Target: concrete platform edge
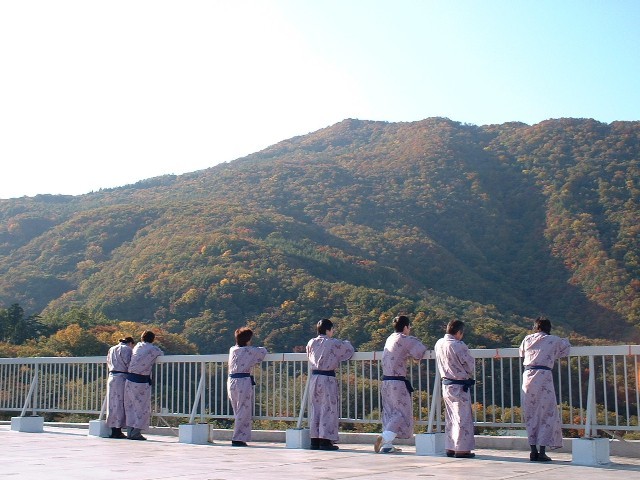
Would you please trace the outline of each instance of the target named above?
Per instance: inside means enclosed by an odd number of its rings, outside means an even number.
[[[481,449],[529,451],[528,441],[525,437],[505,436],[496,436],[476,435],[476,448]],[[640,440],[630,440],[624,441],[616,439],[610,441],[610,455],[615,456],[637,458],[640,451]],[[252,442],[263,442],[286,443],[286,432],[277,430],[252,430]],[[366,433],[340,432],[340,442],[347,444],[373,444],[378,433]],[[231,442],[232,430],[222,429],[211,429],[211,441],[216,442]],[[78,423],[44,422],[45,429],[58,427],[63,428],[89,429],[89,423]],[[150,427],[148,432],[155,435],[163,435],[178,436],[178,428],[160,427]],[[563,453],[572,453],[572,438],[564,438],[563,447],[553,451]],[[415,445],[413,437],[412,439],[399,439],[394,442],[399,445]],[[0,425],[5,424],[10,424],[10,421],[0,421]]]

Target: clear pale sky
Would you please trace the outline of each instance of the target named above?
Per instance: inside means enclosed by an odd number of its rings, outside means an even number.
[[[202,169],[252,153],[285,139],[317,130],[349,118],[407,123],[436,116],[479,125],[517,121],[533,124],[549,118],[571,117],[592,118],[607,123],[617,120],[640,120],[640,0],[439,0],[226,0],[123,0],[8,0],[0,2],[0,198],[53,194],[82,194],[166,174],[179,174]]]

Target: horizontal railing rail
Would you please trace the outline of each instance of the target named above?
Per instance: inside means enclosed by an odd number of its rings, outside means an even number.
[[[639,431],[638,410],[640,403],[640,345],[572,347],[569,357],[559,361],[553,371],[563,428],[588,435],[595,430]],[[6,412],[99,415],[102,411],[108,373],[105,358],[101,357],[66,357],[0,358],[0,411]],[[224,354],[210,355],[176,355],[159,357],[154,368],[152,406],[155,417],[171,417],[190,422],[234,418],[226,388],[228,355]],[[476,360],[475,384],[472,391],[476,427],[491,429],[523,429],[521,405],[522,362],[517,348],[500,349],[474,349],[470,351]],[[305,353],[273,353],[266,356],[264,362],[253,369],[256,382],[255,419],[296,422],[305,410],[303,399],[309,370]],[[350,361],[343,363],[337,373],[339,385],[341,421],[348,424],[380,424],[380,384],[382,379],[381,352],[356,352]],[[410,364],[408,375],[416,390],[413,394],[415,422],[425,430],[439,429],[443,418],[442,404],[433,399],[436,379],[435,353],[429,350],[421,361]]]

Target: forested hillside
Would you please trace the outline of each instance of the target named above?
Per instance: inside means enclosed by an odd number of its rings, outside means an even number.
[[[314,323],[324,315],[338,320],[339,336],[349,338],[361,349],[379,349],[389,332],[389,320],[401,311],[414,317],[414,332],[432,347],[448,320],[460,317],[472,327],[464,339],[473,347],[517,345],[536,315],[548,315],[560,333],[571,335],[575,342],[637,342],[640,338],[640,122],[601,123],[586,119],[549,120],[533,126],[517,123],[477,127],[435,117],[412,124],[346,120],[323,130],[282,142],[248,157],[190,174],[149,179],[132,185],[76,197],[51,195],[0,201],[0,347],[0,355],[77,354],[73,347],[58,348],[52,338],[65,333],[96,340],[82,352],[101,352],[122,333],[137,335],[134,322],[159,329],[173,353],[222,353],[233,343],[233,329],[248,323],[256,330],[258,342],[277,352],[300,349],[314,332]],[[26,326],[19,337],[14,336],[18,316]]]

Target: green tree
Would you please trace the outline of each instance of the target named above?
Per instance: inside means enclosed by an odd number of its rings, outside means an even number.
[[[0,340],[17,345],[23,344],[26,340],[39,337],[47,332],[47,328],[41,323],[39,315],[32,315],[25,317],[23,308],[17,303],[12,305],[7,309],[0,309]]]

